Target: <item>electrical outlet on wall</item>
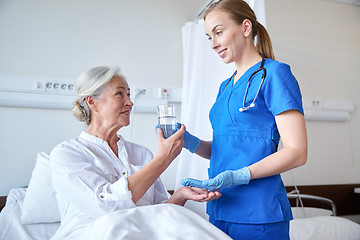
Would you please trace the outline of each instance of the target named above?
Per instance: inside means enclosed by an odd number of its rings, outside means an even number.
[[[170,96],[171,89],[169,88],[159,88],[159,95],[158,95],[160,99],[168,99],[172,96]]]

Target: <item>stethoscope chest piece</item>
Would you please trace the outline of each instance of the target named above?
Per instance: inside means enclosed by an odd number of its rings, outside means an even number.
[[[241,112],[243,112],[255,106],[255,105],[256,104],[252,103],[247,107],[240,107],[239,110]]]

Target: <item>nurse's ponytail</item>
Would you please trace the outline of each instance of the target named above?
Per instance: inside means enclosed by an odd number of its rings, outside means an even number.
[[[266,58],[269,58],[275,60],[275,57],[273,51],[270,37],[267,31],[263,25],[261,23],[257,22],[257,35],[256,35],[253,37],[257,36],[256,48],[259,53]]]
[[[240,25],[242,24],[245,19],[249,19],[252,24],[252,36],[254,40],[256,36],[256,48],[260,55],[262,55],[266,58],[269,58],[275,60],[275,57],[273,51],[270,37],[267,31],[264,26],[257,21],[257,18],[254,12],[251,8],[245,1],[239,0],[221,0],[212,4],[211,4],[204,14],[204,20],[209,13],[213,10],[220,10],[225,11],[231,14],[232,18]]]

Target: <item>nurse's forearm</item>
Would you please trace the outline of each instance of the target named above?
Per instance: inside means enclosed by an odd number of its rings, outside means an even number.
[[[277,115],[275,118],[282,141],[283,148],[279,151],[269,156],[250,166],[249,167],[252,179],[266,177],[278,174],[300,166],[306,163],[307,159],[307,136],[304,116],[296,110],[290,110]]]
[[[211,153],[212,141],[204,141],[202,139],[199,147],[195,153],[202,157],[206,159],[210,159],[211,155]]]
[[[250,171],[251,175],[251,179],[263,178],[279,174],[300,166],[306,163],[307,155],[307,151],[299,149],[284,148],[279,151],[265,158],[260,161],[253,164],[248,167]]]

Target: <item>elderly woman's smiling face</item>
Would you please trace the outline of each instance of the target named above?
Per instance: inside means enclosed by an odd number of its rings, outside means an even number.
[[[133,104],[130,98],[130,90],[128,85],[126,81],[122,77],[118,76],[114,76],[106,86],[104,91],[100,98],[95,101],[96,107],[95,105],[96,112],[92,115],[100,121],[101,125],[110,128],[120,128],[126,126],[130,124],[130,114]]]

